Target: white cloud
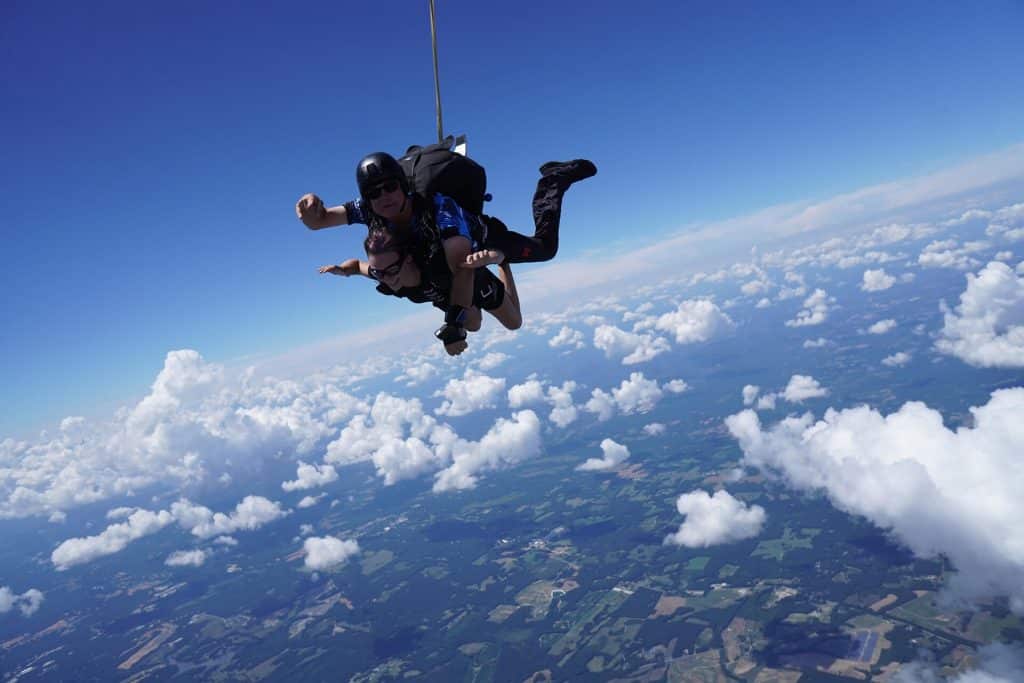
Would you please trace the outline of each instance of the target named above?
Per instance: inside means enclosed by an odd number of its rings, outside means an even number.
[[[305,509],[315,506],[328,494],[322,493],[315,496],[306,496],[301,499],[297,505],[298,508]]]
[[[744,452],[744,464],[782,475],[796,490],[823,491],[840,510],[868,518],[878,526],[893,533],[920,557],[946,556],[958,570],[949,587],[957,596],[971,599],[1010,594],[1013,611],[1024,615],[1024,585],[1019,580],[1024,570],[1024,527],[1019,523],[1024,513],[1024,470],[1018,466],[1024,442],[1024,387],[995,391],[986,405],[971,408],[973,427],[946,428],[941,414],[920,402],[908,402],[888,417],[866,406],[838,411],[830,409],[817,423],[811,414],[788,418],[764,430],[756,413],[747,409],[726,419],[726,425]]]
[[[320,465],[310,464],[300,461],[297,468],[297,480],[283,482],[281,486],[283,490],[288,492],[319,487],[338,480],[338,475],[334,467],[328,464]]]
[[[756,409],[759,410],[775,410],[777,399],[780,394],[774,393],[770,393],[762,396],[757,400]]]
[[[578,415],[578,410],[573,401],[572,392],[576,390],[577,384],[571,380],[563,383],[562,387],[548,387],[547,398],[552,407],[549,419],[560,428],[564,428],[576,420]]]
[[[786,401],[793,403],[802,403],[804,400],[826,396],[829,394],[828,390],[822,387],[817,380],[810,376],[798,375],[793,375],[781,395]]]
[[[581,349],[585,346],[583,333],[567,326],[562,326],[559,332],[549,340],[548,345],[554,348],[565,347],[577,349]],[[599,325],[604,319],[600,319]]]
[[[904,352],[898,352],[884,358],[881,362],[884,365],[891,367],[900,367],[906,365],[912,358],[911,354]]]
[[[662,388],[666,391],[677,394],[685,392],[689,389],[689,385],[684,380],[678,379],[674,379],[664,384]]]
[[[597,414],[599,421],[606,421],[612,417],[616,409],[624,414],[647,413],[660,401],[664,394],[663,388],[654,380],[649,380],[640,372],[634,372],[617,387],[612,389],[610,394],[600,389],[594,389],[591,398],[584,406],[585,410]],[[673,380],[682,384],[673,384],[673,391],[685,390],[685,383],[680,380]]]
[[[963,270],[971,269],[980,265],[978,261],[969,255],[984,248],[978,243],[968,243],[963,246],[958,246],[955,240],[950,239],[941,241],[934,241],[927,245],[918,257],[918,264],[923,267],[952,268]]]
[[[207,553],[202,549],[187,551],[177,551],[168,556],[165,561],[165,565],[175,567],[183,567],[187,566],[198,567],[203,565],[208,557]]]
[[[622,364],[627,365],[646,362],[665,352],[671,350],[669,344],[664,338],[624,331],[617,327],[609,325],[601,325],[594,330],[594,346],[603,351],[607,357],[622,357]]]
[[[526,405],[538,403],[544,401],[544,385],[538,380],[532,379],[522,384],[514,385],[508,392],[508,401],[511,408],[517,409]]]
[[[943,678],[931,662],[914,662],[903,666],[892,679],[892,683],[968,683],[1018,683],[1024,679],[1024,649],[1019,645],[1010,645],[997,642],[978,647],[977,667],[959,674],[954,678]]]
[[[89,562],[100,557],[120,552],[133,541],[156,532],[173,522],[175,518],[167,511],[152,512],[145,510],[138,510],[129,516],[126,521],[108,526],[103,532],[95,536],[72,538],[61,543],[51,554],[51,561],[59,572],[79,564]]]
[[[878,335],[887,333],[896,327],[896,321],[893,319],[885,319],[872,324],[868,329],[868,333]]]
[[[808,349],[821,348],[826,346],[830,343],[826,338],[821,337],[815,340],[805,340],[803,343],[803,348]]]
[[[477,362],[477,367],[481,370],[486,371],[491,370],[499,366],[506,361],[509,357],[507,354],[499,352],[489,352]]]
[[[734,328],[735,324],[729,316],[721,311],[713,302],[705,299],[694,299],[681,302],[676,311],[664,314],[652,321],[638,325],[638,330],[650,327],[673,334],[677,344],[688,344],[708,341],[716,336]]]
[[[501,428],[508,420],[499,419],[480,443],[462,440],[452,428],[423,413],[419,400],[404,400],[382,393],[376,398],[369,414],[355,417],[342,431],[338,439],[328,445],[326,460],[333,463],[348,464],[370,460],[386,485],[440,470],[447,472],[445,478],[464,473],[475,482],[474,472],[517,461],[511,444],[507,450],[481,455],[480,449],[503,446],[495,431],[507,434],[515,430]],[[513,392],[513,396],[521,396],[525,388]],[[536,416],[530,411],[525,411],[522,415]],[[435,491],[444,490],[435,483]],[[539,449],[539,431],[536,442]]]
[[[786,326],[792,327],[809,326],[821,324],[826,320],[829,310],[829,304],[834,302],[833,298],[829,297],[825,291],[819,288],[814,291],[803,303],[804,308],[798,312],[796,318],[785,322]]]
[[[648,436],[659,436],[665,433],[667,427],[662,423],[655,422],[645,425],[643,428],[643,432]]]
[[[615,400],[612,395],[600,389],[594,389],[591,397],[584,406],[585,410],[596,414],[598,420],[603,422],[609,420],[614,415],[616,406]]]
[[[234,538],[230,536],[220,536],[213,540],[214,544],[222,545],[226,547],[233,547],[238,545],[238,541]]]
[[[443,390],[437,392],[434,396],[442,396],[446,399],[441,406],[435,412],[440,415],[445,415],[453,417],[463,416],[487,408],[493,408],[497,399],[505,389],[506,380],[502,378],[493,378],[470,370],[466,372],[463,379],[451,379]]]
[[[328,570],[342,565],[350,558],[360,552],[358,542],[354,540],[342,540],[332,536],[307,538],[304,542],[304,548],[306,555],[304,562],[306,568],[315,571]]]
[[[761,532],[766,516],[764,509],[759,505],[750,506],[734,497],[725,490],[719,490],[713,496],[702,490],[697,490],[679,496],[676,505],[678,512],[687,517],[675,533],[667,535],[664,543],[688,547],[703,547],[739,541],[756,536]]]
[[[884,269],[872,270],[868,269],[863,274],[863,280],[861,286],[862,290],[868,292],[883,291],[892,287],[895,283],[896,279],[886,273]]]
[[[960,303],[953,312],[943,302],[944,324],[935,347],[941,352],[955,356],[971,365],[981,367],[1024,367],[1024,277],[1015,274],[1005,263],[992,261],[977,274],[967,274],[967,287],[960,297]]]
[[[759,393],[760,387],[756,385],[745,385],[742,390],[743,404],[745,406],[751,406]]]
[[[407,386],[414,386],[420,384],[433,377],[438,373],[437,367],[428,362],[419,362],[405,367],[402,374],[396,376],[395,381],[400,382],[404,381]]]
[[[308,524],[300,524],[300,537],[311,536],[315,531],[314,525],[306,523]]]
[[[35,588],[29,589],[20,595],[15,593],[7,586],[0,586],[0,614],[6,613],[16,608],[26,617],[32,616],[39,608],[44,600],[44,593]]]
[[[222,535],[229,535],[238,531],[252,531],[288,515],[291,511],[281,508],[280,504],[261,496],[249,495],[236,505],[235,510],[228,514],[212,512],[209,508],[192,503],[186,499],[182,499],[172,504],[170,515],[183,527],[199,538],[204,539]]]
[[[0,483],[0,518],[54,515],[77,507],[135,494],[149,488],[166,491],[255,475],[262,460],[282,451],[307,454],[336,432],[336,424],[366,406],[361,401],[337,388],[337,380],[329,372],[301,380],[254,379],[249,372],[233,375],[220,366],[207,363],[194,350],[170,351],[148,395],[134,406],[121,409],[107,422],[65,419],[57,436],[42,436],[37,443],[0,440],[0,462],[11,463]]]
[[[603,454],[602,458],[590,458],[580,465],[575,468],[580,471],[605,471],[613,469],[617,467],[630,457],[630,453],[627,447],[605,437],[600,444]]]
[[[536,456],[541,452],[540,422],[533,410],[524,410],[514,414],[511,420],[500,418],[478,443],[460,441],[453,446],[451,464],[436,474],[433,490],[439,492],[475,487],[480,472],[498,469],[514,465]]]

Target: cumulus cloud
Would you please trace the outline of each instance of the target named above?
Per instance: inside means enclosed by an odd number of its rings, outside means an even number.
[[[803,348],[808,349],[821,348],[826,346],[830,343],[827,339],[823,338],[819,338],[815,340],[805,340],[803,343]]]
[[[678,379],[674,379],[664,384],[661,388],[670,393],[683,393],[689,389],[689,385],[684,380]]]
[[[766,513],[762,507],[757,505],[750,506],[734,497],[725,490],[719,490],[713,496],[702,490],[697,490],[679,496],[676,503],[677,510],[687,518],[675,533],[667,535],[664,543],[688,547],[704,547],[743,540],[756,536],[760,533],[766,518]]]
[[[310,464],[300,461],[297,468],[297,476],[295,480],[283,482],[281,486],[283,490],[288,491],[304,490],[323,486],[338,479],[338,475],[334,467],[328,464],[320,465]]]
[[[58,435],[42,437],[38,442],[0,441],[0,460],[8,468],[0,482],[0,519],[36,515],[49,516],[83,505],[129,495],[151,487],[171,490],[257,472],[260,460],[281,451],[308,454],[336,432],[336,424],[366,407],[360,400],[337,388],[339,380],[328,372],[299,381],[268,378],[258,381],[249,374],[231,375],[220,366],[205,362],[196,351],[170,351],[148,395],[135,406],[120,410],[108,423],[77,418],[62,421]]]
[[[499,352],[489,352],[477,362],[477,367],[481,370],[486,371],[491,370],[499,366],[506,361],[509,357],[507,354]]]
[[[883,365],[890,367],[900,367],[906,365],[912,358],[911,354],[904,352],[898,352],[888,356],[881,361]]]
[[[892,679],[893,683],[941,683],[945,680],[949,683],[1015,683],[1024,679],[1024,650],[1018,645],[1009,645],[996,642],[979,648],[976,668],[961,673],[954,678],[944,679],[932,664],[927,662],[914,662],[901,668]]]
[[[547,393],[547,400],[553,406],[548,418],[559,427],[564,428],[576,420],[579,414],[571,393],[577,389],[577,384],[571,380],[563,383],[562,387],[549,387]]]
[[[290,511],[282,508],[279,503],[261,496],[249,495],[236,505],[235,510],[228,514],[219,512],[215,513],[205,506],[194,504],[184,498],[172,504],[171,509],[172,518],[198,538],[205,539],[221,535],[229,535],[238,531],[252,531],[288,515]]]
[[[576,468],[578,471],[605,471],[613,469],[617,467],[630,457],[630,453],[628,448],[610,439],[606,438],[600,444],[603,454],[602,458],[590,458]]]
[[[312,507],[316,505],[328,494],[323,493],[315,496],[306,496],[301,499],[297,505],[298,508],[303,509]]]
[[[434,396],[442,396],[446,399],[443,403],[435,412],[440,415],[445,415],[453,417],[462,416],[487,408],[493,408],[498,397],[504,392],[506,382],[505,378],[494,378],[468,370],[463,379],[451,379],[443,390],[437,392]]]
[[[18,609],[24,617],[28,617],[33,615],[40,607],[44,599],[44,595],[40,590],[32,588],[21,594],[16,594],[7,586],[0,586],[0,614],[7,613],[14,609]]]
[[[360,552],[358,542],[354,540],[342,540],[331,536],[306,538],[303,547],[306,554],[304,562],[306,568],[315,571],[329,570],[343,564],[350,558]]]
[[[1024,615],[1024,586],[1019,579],[1024,571],[1024,502],[1019,493],[1024,485],[1024,470],[1018,466],[1024,439],[1024,387],[995,391],[986,405],[971,408],[973,427],[946,428],[940,413],[919,402],[907,402],[896,412],[886,416],[865,405],[840,411],[829,409],[822,420],[815,421],[811,414],[787,418],[765,430],[756,413],[748,409],[727,418],[725,423],[743,451],[745,464],[781,476],[795,489],[824,492],[838,509],[868,518],[882,528],[890,531],[920,557],[946,556],[959,571],[948,586],[954,595],[969,599],[1009,594],[1013,611]]]
[[[659,355],[670,350],[669,343],[663,338],[645,334],[638,334],[622,330],[617,327],[609,325],[601,325],[594,330],[594,346],[603,351],[608,358],[621,357],[624,365],[636,364],[649,361]]]
[[[667,427],[662,423],[654,422],[643,426],[643,433],[648,436],[659,436],[665,433]]]
[[[979,367],[1024,367],[1024,277],[1016,274],[1004,263],[993,261],[977,274],[967,274],[967,289],[961,294],[959,306],[950,311],[943,301],[944,325],[935,346],[940,352],[958,357],[968,364]]]
[[[864,272],[861,287],[862,290],[868,292],[883,291],[892,287],[897,282],[895,278],[887,274],[884,269],[873,270],[869,269]]]
[[[974,258],[969,255],[983,249],[988,245],[984,243],[967,243],[960,247],[954,239],[939,241],[934,241],[927,245],[918,257],[918,262],[922,267],[947,268],[966,270],[977,267],[980,263]]]
[[[829,310],[829,304],[834,302],[833,298],[829,297],[825,291],[819,288],[814,291],[803,303],[803,309],[798,312],[796,318],[785,322],[785,325],[790,327],[811,326],[823,323],[827,318]]]
[[[590,400],[584,405],[584,409],[597,415],[600,422],[611,418],[617,410],[624,414],[647,413],[664,397],[664,391],[655,380],[649,380],[640,372],[634,372],[617,387],[612,389],[610,394],[601,389],[594,389]],[[681,384],[673,384],[673,391],[685,390],[685,381]],[[674,380],[675,383],[683,380]]]
[[[798,375],[792,375],[786,387],[783,391],[781,395],[786,401],[793,403],[802,403],[804,400],[826,396],[828,395],[828,390],[822,387],[817,380],[810,376]]]
[[[163,510],[155,513],[147,510],[138,510],[129,516],[126,521],[108,526],[103,532],[95,536],[72,538],[61,543],[51,554],[51,561],[59,572],[76,565],[89,562],[98,558],[120,552],[132,541],[155,533],[173,522],[174,518],[170,512]]]
[[[756,385],[745,385],[742,390],[743,404],[745,406],[749,406],[753,404],[760,391],[760,387]]]
[[[548,341],[549,346],[554,348],[565,347],[572,349],[581,349],[585,346],[583,333],[567,326],[562,326],[558,333]]]
[[[879,320],[868,328],[868,333],[878,335],[887,333],[896,327],[896,321],[892,319]]]
[[[478,443],[461,441],[453,445],[451,464],[436,474],[433,490],[437,492],[471,488],[475,487],[480,472],[498,469],[514,465],[536,456],[541,452],[540,421],[532,410],[524,410],[514,414],[511,420],[502,418],[497,421]]]
[[[719,309],[712,301],[704,299],[694,299],[681,302],[675,311],[664,314],[655,319],[637,325],[638,329],[654,328],[674,335],[677,344],[688,344],[708,341],[716,336],[734,328],[735,324],[730,317]]]
[[[526,405],[538,403],[543,401],[545,396],[544,391],[544,385],[538,380],[532,379],[522,384],[515,385],[509,389],[507,397],[510,407],[517,409]]]
[[[408,386],[416,386],[435,376],[438,372],[437,368],[429,362],[420,362],[405,367],[402,373],[394,379],[398,382],[403,382]]]
[[[205,550],[198,549],[189,551],[177,551],[168,556],[165,561],[165,565],[175,567],[183,567],[187,566],[196,567],[202,566],[205,562],[208,556]]]
[[[418,400],[407,400],[381,393],[376,399],[368,415],[355,416],[341,432],[338,439],[328,445],[326,461],[338,464],[349,464],[370,460],[386,485],[432,472],[443,478],[440,484],[435,481],[434,492],[475,485],[477,472],[513,464],[537,453],[540,441],[539,430],[530,438],[526,438],[537,418],[533,411],[521,411],[513,422],[499,418],[480,442],[465,441],[449,426],[424,413]],[[519,396],[524,389],[513,392],[513,396]],[[516,436],[524,437],[517,442]]]

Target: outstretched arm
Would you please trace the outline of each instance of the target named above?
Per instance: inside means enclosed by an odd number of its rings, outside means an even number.
[[[337,265],[324,265],[317,270],[321,274],[330,274],[346,276],[357,275],[362,275],[370,279],[368,262],[362,261],[354,258],[347,260],[341,264]]]
[[[325,207],[322,200],[317,195],[310,193],[299,199],[295,208],[297,216],[308,229],[315,230],[346,225],[352,222],[345,204],[333,207]]]

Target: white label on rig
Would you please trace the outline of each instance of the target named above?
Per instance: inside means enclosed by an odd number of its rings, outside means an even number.
[[[468,156],[467,143],[467,138],[465,134],[456,136],[454,152],[463,156]]]

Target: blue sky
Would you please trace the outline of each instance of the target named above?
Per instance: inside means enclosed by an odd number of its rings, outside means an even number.
[[[170,349],[192,348],[218,363],[277,353],[391,320],[414,310],[406,303],[373,296],[368,283],[318,277],[315,267],[359,254],[359,231],[307,232],[292,215],[294,201],[313,190],[332,203],[352,198],[354,162],[377,148],[395,152],[435,136],[427,2],[252,6],[247,3],[184,3],[162,7],[123,3],[49,6],[27,2],[5,4],[0,22],[4,158],[0,191],[4,247],[0,252],[3,375],[0,438],[29,432],[69,414],[93,414],[144,394]],[[1024,10],[1019,3],[758,3],[620,3],[439,3],[438,12],[446,129],[470,134],[472,155],[487,165],[494,201],[489,210],[529,233],[529,199],[540,162],[588,155],[601,171],[567,198],[560,259],[645,239],[696,221],[718,220],[797,200],[822,199],[880,182],[924,174],[1024,141],[1019,125],[1024,103]]]

